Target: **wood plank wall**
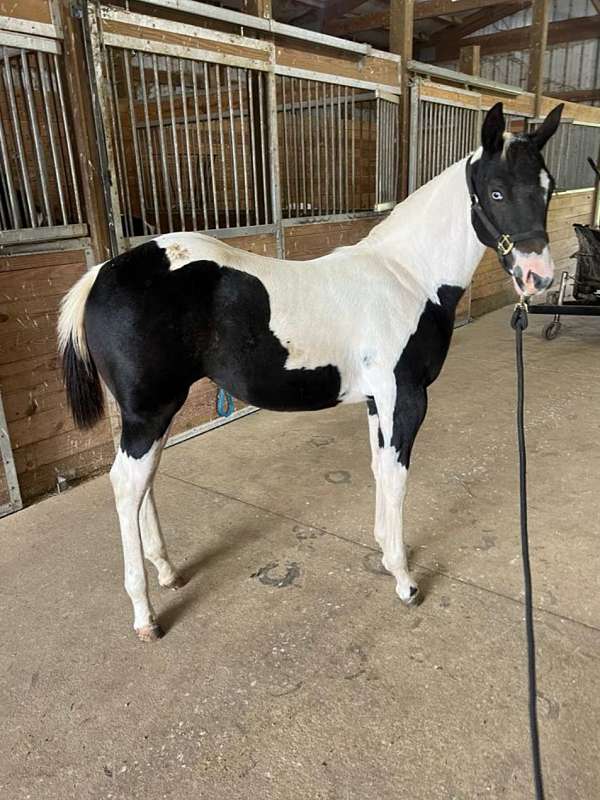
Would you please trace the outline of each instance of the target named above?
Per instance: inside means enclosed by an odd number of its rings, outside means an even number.
[[[114,454],[109,424],[106,420],[89,432],[77,431],[67,409],[56,351],[56,324],[59,304],[63,295],[85,270],[85,253],[79,250],[0,256],[0,385],[22,494],[25,502],[55,488],[57,478],[60,474],[70,479],[105,469]]]

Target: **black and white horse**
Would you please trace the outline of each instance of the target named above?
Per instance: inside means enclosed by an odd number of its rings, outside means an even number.
[[[173,416],[184,403],[191,384],[206,375],[236,397],[257,406],[278,411],[316,410],[366,400],[376,489],[375,537],[383,550],[383,566],[395,576],[397,594],[408,606],[418,602],[418,588],[408,569],[403,540],[402,511],[412,445],[427,410],[427,387],[437,378],[449,349],[457,303],[470,282],[486,246],[494,247],[520,295],[533,295],[551,284],[554,270],[544,227],[553,184],[540,151],[559,123],[562,105],[553,110],[534,134],[507,134],[500,103],[485,115],[481,147],[404,200],[362,242],[308,262],[286,262],[238,250],[201,233],[175,233],[160,236],[90,270],[65,297],[58,327],[69,404],[79,426],[92,426],[103,413],[102,378],[119,405],[122,416],[122,441],[111,472],[123,544],[126,588],[134,607],[134,627],[141,640],[155,640],[161,633],[148,598],[144,556],[155,565],[161,586],[178,587],[182,582],[167,555],[154,502],[152,484]]]

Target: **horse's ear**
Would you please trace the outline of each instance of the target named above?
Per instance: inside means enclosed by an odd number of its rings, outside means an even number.
[[[547,116],[540,126],[535,130],[531,136],[532,140],[541,151],[546,143],[554,134],[559,124],[562,112],[564,108],[564,102],[554,108]]]
[[[505,130],[505,120],[503,112],[503,104],[499,101],[487,112],[482,126],[481,137],[482,143],[484,150],[491,154],[495,153],[501,150],[503,146],[503,134]]]

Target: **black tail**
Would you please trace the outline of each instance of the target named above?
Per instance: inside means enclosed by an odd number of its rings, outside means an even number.
[[[104,396],[97,368],[89,355],[89,363],[80,358],[76,351],[71,337],[63,351],[63,372],[68,402],[72,415],[77,426],[82,429],[88,429],[94,426],[103,416],[104,408]]]

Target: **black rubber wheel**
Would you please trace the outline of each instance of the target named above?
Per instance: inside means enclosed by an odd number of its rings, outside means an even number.
[[[556,339],[558,336],[562,327],[562,323],[553,321],[544,326],[543,331],[543,335],[545,339],[550,341]]]

